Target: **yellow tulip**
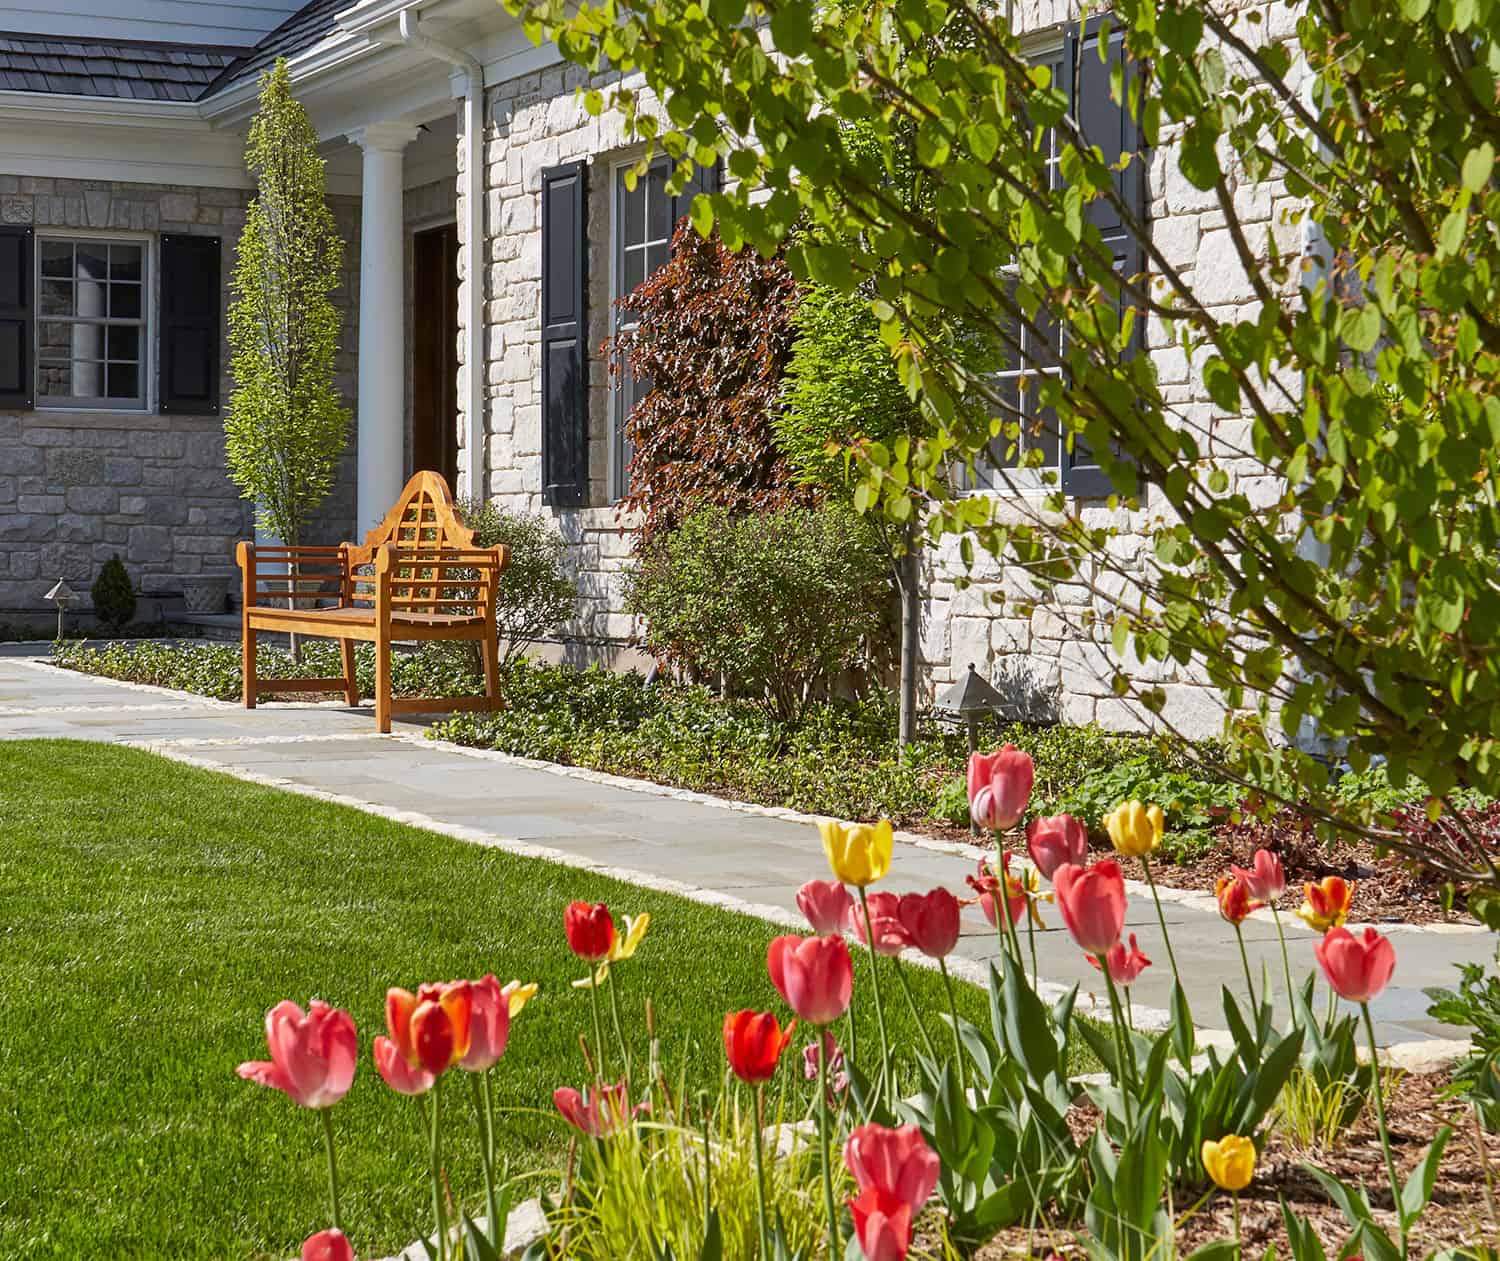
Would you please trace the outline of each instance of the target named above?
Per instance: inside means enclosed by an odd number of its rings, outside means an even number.
[[[833,875],[842,882],[863,888],[881,879],[888,873],[892,859],[893,835],[891,823],[884,819],[873,825],[861,824],[845,825],[834,821],[822,822],[819,826],[825,850]]]
[[[1135,799],[1120,805],[1105,817],[1105,826],[1116,852],[1126,857],[1141,858],[1160,847],[1164,829],[1164,813],[1159,805],[1146,806]]]
[[[617,934],[608,959],[611,963],[632,958],[647,931],[651,920],[650,913],[643,913],[636,917],[624,916],[626,931],[622,934]]]
[[[1201,1157],[1206,1171],[1218,1187],[1236,1194],[1250,1184],[1253,1177],[1257,1158],[1254,1144],[1250,1139],[1230,1134],[1217,1141],[1207,1140],[1202,1144]]]
[[[517,980],[513,980],[503,987],[502,993],[508,1000],[508,1016],[514,1019],[538,991],[538,984],[534,982],[523,984]]]

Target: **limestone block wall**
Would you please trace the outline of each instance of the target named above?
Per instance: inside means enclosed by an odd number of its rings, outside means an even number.
[[[103,562],[119,552],[137,586],[148,591],[180,590],[176,580],[193,574],[233,574],[233,547],[253,531],[252,510],[226,476],[221,417],[49,409],[0,413],[0,615],[50,608],[41,597],[59,577],[86,594]],[[160,232],[217,234],[223,242],[221,286],[226,307],[237,241],[250,195],[242,190],[0,176],[0,219],[47,228],[117,231],[152,243]],[[356,299],[358,201],[335,199],[334,210],[346,242],[345,280],[337,299],[345,314],[345,333],[339,361],[340,388],[353,403]],[[338,489],[324,507],[310,542],[346,534],[353,517],[353,445]],[[228,407],[227,343],[220,397]],[[159,267],[151,266],[150,286],[159,296]],[[160,303],[154,296],[150,306],[153,322]]]

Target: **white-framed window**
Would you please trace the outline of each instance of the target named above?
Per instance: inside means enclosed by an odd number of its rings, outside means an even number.
[[[149,406],[151,280],[149,243],[145,238],[38,233],[35,248],[35,396],[37,409],[145,410]]]

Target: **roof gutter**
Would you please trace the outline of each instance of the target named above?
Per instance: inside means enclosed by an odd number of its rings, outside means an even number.
[[[464,70],[467,80],[464,102],[464,236],[463,247],[465,279],[463,392],[464,402],[463,438],[467,456],[460,493],[475,500],[484,498],[486,481],[485,388],[483,323],[485,304],[484,95],[484,69],[479,60],[467,52],[429,37],[422,29],[418,15],[408,8],[399,14],[399,29],[402,41],[414,49]]]

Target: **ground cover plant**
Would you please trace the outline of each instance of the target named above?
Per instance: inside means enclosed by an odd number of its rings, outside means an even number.
[[[770,927],[762,922],[467,844],[132,751],[95,744],[0,741],[0,910],[6,965],[0,976],[0,1169],[0,1254],[31,1258],[286,1258],[307,1232],[301,1207],[322,1203],[327,1188],[322,1136],[315,1121],[292,1125],[284,1101],[234,1079],[235,1064],[265,1058],[261,1018],[282,997],[322,998],[348,1009],[362,1031],[382,1027],[385,987],[440,976],[497,975],[540,984],[537,995],[516,1019],[494,1096],[502,1123],[499,1156],[517,1175],[558,1166],[569,1143],[550,1102],[559,1066],[576,1056],[579,964],[564,951],[536,947],[560,938],[564,908],[572,898],[606,900],[620,912],[653,915],[647,944],[618,976],[619,1000],[641,1064],[650,1056],[641,1008],[651,998],[661,1045],[688,1092],[719,1087],[720,1013],[760,987]],[[414,1237],[427,1205],[426,1151],[412,1110],[392,1108],[373,1066],[362,1062],[336,1116],[345,1209],[361,1257],[388,1256]],[[483,1205],[475,1140],[455,1127],[449,1172],[455,1196],[472,1209]],[[947,1001],[936,975],[912,975],[922,1002]],[[983,995],[961,986],[961,1011],[980,1020]]]

